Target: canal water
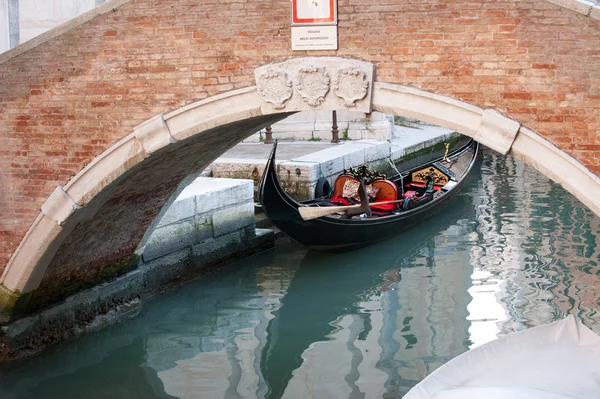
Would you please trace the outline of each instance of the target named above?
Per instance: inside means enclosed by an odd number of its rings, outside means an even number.
[[[578,315],[588,327],[600,334],[600,219],[560,187],[516,159],[485,152],[462,192],[444,214],[394,239],[358,251],[337,255],[309,251],[289,243],[189,284],[146,303],[136,318],[51,348],[36,358],[2,367],[0,371],[0,398],[281,398],[398,398],[439,366],[467,350],[512,332],[554,321],[568,314]]]

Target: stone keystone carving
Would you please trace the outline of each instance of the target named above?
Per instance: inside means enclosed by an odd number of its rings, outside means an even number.
[[[368,94],[369,82],[365,80],[366,74],[355,68],[347,68],[338,70],[338,76],[334,83],[334,91],[336,95],[344,100],[343,105],[349,108],[356,106],[356,101],[362,99]]]
[[[284,71],[269,71],[260,76],[257,81],[258,91],[264,102],[268,102],[273,104],[273,108],[278,110],[283,109],[287,106],[283,103],[290,99],[293,93],[292,82],[288,80]]]
[[[265,65],[255,69],[256,97],[260,102],[261,112],[265,114],[296,112],[300,111],[349,109],[354,111],[368,113],[372,112],[372,100],[375,68],[373,64],[351,59],[335,57],[304,57],[293,58],[283,62]]]
[[[325,96],[329,90],[330,86],[330,78],[323,68],[312,66],[302,68],[298,71],[298,75],[296,79],[296,88],[298,92],[307,103],[312,107],[317,107],[325,100]]]

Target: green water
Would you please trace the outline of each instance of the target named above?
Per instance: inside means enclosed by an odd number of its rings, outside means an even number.
[[[359,251],[336,255],[312,252],[289,243],[147,302],[138,317],[52,348],[33,359],[0,368],[0,398],[305,398],[362,398],[399,397],[439,366],[468,349],[514,331],[551,322],[570,314],[578,315],[588,327],[600,334],[600,275],[599,258],[600,219],[560,187],[513,158],[486,153],[463,190],[443,215],[391,240]]]

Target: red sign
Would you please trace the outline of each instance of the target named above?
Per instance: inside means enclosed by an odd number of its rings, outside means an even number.
[[[337,24],[337,0],[292,0],[292,25],[333,25]]]

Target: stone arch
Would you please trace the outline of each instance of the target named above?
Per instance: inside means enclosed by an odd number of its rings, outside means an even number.
[[[166,114],[160,114],[135,127],[131,133],[98,156],[65,185],[56,188],[41,207],[41,211],[12,256],[0,279],[0,317],[5,320],[11,316],[14,307],[29,306],[18,302],[29,301],[27,295],[38,289],[42,283],[48,267],[56,256],[62,245],[73,233],[79,224],[88,223],[101,213],[123,181],[136,178],[135,171],[158,157],[166,157],[194,138],[201,143],[205,139],[215,144],[213,151],[205,154],[196,166],[205,168],[219,155],[249,135],[288,116],[290,112],[264,116],[260,110],[256,87],[249,87],[205,99]],[[178,181],[171,185],[174,191]],[[132,257],[132,251],[124,256]]]
[[[525,127],[493,110],[485,110],[454,99],[403,86],[376,82],[374,90],[373,109],[379,111],[418,119],[456,130],[460,133],[472,137],[481,143],[502,154],[510,154],[532,166],[547,177],[561,185],[595,213],[600,216],[600,179],[577,160],[551,143],[539,134]]]
[[[347,107],[365,112],[378,111],[419,119],[456,130],[503,154],[510,153],[530,164],[542,173],[563,186],[597,214],[600,215],[600,206],[596,199],[600,193],[600,179],[573,158],[534,132],[493,110],[487,110],[447,97],[404,86],[374,81],[372,64],[336,58],[309,58],[292,60],[259,68],[256,74],[258,85],[205,99],[170,113],[157,115],[136,127],[130,134],[107,150],[88,165],[64,186],[57,187],[42,206],[40,213],[13,255],[0,279],[4,310],[10,314],[21,297],[37,290],[44,279],[48,267],[64,242],[69,238],[80,223],[87,222],[99,216],[120,182],[132,178],[135,171],[158,157],[169,159],[185,143],[193,142],[196,148],[202,148],[203,141],[212,145],[196,166],[204,167],[226,150],[254,132],[295,112],[310,109],[334,110],[338,109],[340,97]],[[298,81],[298,70],[313,74],[315,66],[323,63],[331,70],[344,71],[349,76],[361,76],[360,86],[369,87],[364,96],[345,93],[341,95],[329,86],[320,97],[316,92],[308,101],[300,94],[282,94],[277,90],[267,92],[260,78],[266,74],[287,86],[288,81]],[[123,256],[130,257],[133,252],[130,245]],[[279,100],[271,98],[273,93],[279,93]],[[333,82],[339,84],[339,75]]]

